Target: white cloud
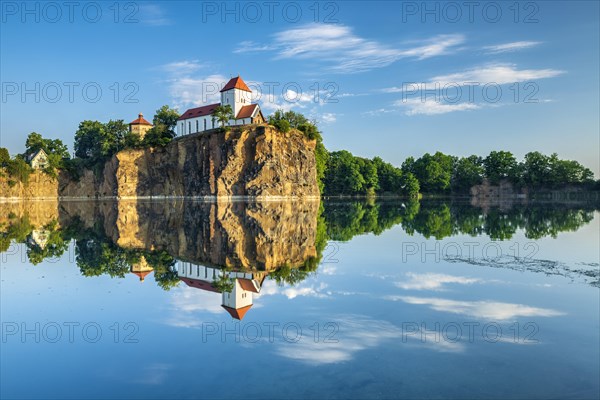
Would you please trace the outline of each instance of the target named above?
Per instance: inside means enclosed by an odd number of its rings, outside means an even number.
[[[320,120],[324,122],[325,123],[332,123],[336,121],[337,119],[336,114],[332,113],[324,113],[320,116]]]
[[[266,93],[260,96],[261,107],[264,111],[271,112],[280,109],[288,111],[294,108],[304,109],[310,105],[319,104],[319,101],[315,102],[314,94],[307,92],[297,92],[291,89],[288,89],[280,95],[272,93]]]
[[[172,21],[167,17],[166,13],[159,5],[155,4],[143,4],[143,3],[139,5],[138,12],[130,17],[138,20],[143,24],[154,26],[160,26],[171,25]],[[126,15],[132,10],[128,10],[122,13],[124,19]]]
[[[427,273],[423,274],[407,273],[409,280],[405,282],[399,282],[395,283],[396,286],[407,290],[444,290],[444,285],[453,283],[456,284],[469,285],[482,282],[481,280],[476,278],[471,278],[460,276],[455,276],[444,274]]]
[[[318,285],[304,281],[295,286],[283,287],[278,286],[276,282],[272,280],[270,280],[263,283],[260,293],[256,297],[258,298],[271,295],[283,295],[289,299],[293,299],[300,296],[303,297],[310,297],[323,298],[328,297],[328,294],[324,292],[328,285],[322,282]]]
[[[284,343],[277,349],[277,353],[281,356],[308,364],[316,365],[337,363],[351,360],[357,352],[380,346],[387,342],[392,342],[403,345],[422,346],[436,351],[449,352],[464,351],[464,345],[458,342],[454,343],[447,341],[422,341],[419,335],[406,335],[406,342],[403,342],[402,329],[386,321],[373,319],[360,315],[346,315],[330,320],[339,328],[333,336],[336,342],[327,342],[322,339],[318,342],[305,338],[296,343]],[[430,335],[434,334],[430,331],[424,332]]]
[[[197,60],[184,60],[182,61],[177,61],[166,64],[160,68],[165,71],[169,74],[175,76],[186,76],[206,66]]]
[[[481,107],[473,103],[466,102],[453,104],[443,103],[434,99],[428,99],[422,100],[418,98],[411,98],[413,99],[399,100],[393,103],[398,107],[405,107],[406,109],[405,114],[410,116],[422,114],[423,115],[434,115],[450,113],[451,112],[475,110],[481,108]]]
[[[433,90],[442,91],[444,87],[461,86],[470,86],[492,84],[502,85],[552,78],[565,73],[565,71],[550,69],[518,69],[515,64],[506,64],[496,63],[476,67],[456,73],[434,76],[426,82],[413,82],[405,81],[401,87],[394,86],[377,90],[383,93],[400,93],[405,92],[409,93],[415,91],[419,92],[427,90],[429,92]]]
[[[479,67],[456,73],[445,75],[436,76],[430,79],[429,85],[439,84],[442,87],[451,84],[463,86],[472,85],[474,82],[483,85],[490,83],[494,83],[499,85],[530,81],[555,77],[566,72],[553,69],[517,69],[516,65],[512,64],[491,64],[485,66]]]
[[[518,42],[513,42],[496,45],[489,46],[485,46],[484,49],[489,53],[495,54],[499,53],[516,51],[525,49],[533,47],[538,45],[542,42],[532,41],[516,41]]]
[[[461,301],[439,298],[426,298],[407,296],[391,296],[387,299],[394,300],[400,300],[410,304],[421,305],[427,305],[433,310],[450,313],[468,315],[477,318],[489,320],[510,320],[519,317],[550,317],[564,315],[563,313],[552,309],[538,308],[520,304],[489,301]]]
[[[484,98],[483,87],[488,84],[502,85],[533,81],[555,77],[565,73],[565,71],[550,69],[519,69],[513,64],[489,64],[450,74],[435,76],[426,82],[404,82],[401,87],[394,86],[377,90],[383,93],[403,93],[402,99],[396,101],[392,104],[397,108],[405,109],[405,114],[410,116],[415,115],[436,115],[459,111],[475,110],[484,107],[478,103],[480,98]],[[381,109],[366,113],[368,115],[377,115],[390,110]],[[456,87],[465,87],[468,86],[473,89],[457,91]],[[498,104],[486,103],[485,106],[494,107],[502,104]],[[451,98],[452,102],[444,101]]]
[[[312,23],[276,33],[272,44],[261,44],[245,41],[234,51],[238,53],[264,51],[275,51],[277,59],[296,58],[323,61],[329,64],[330,69],[337,72],[347,73],[360,72],[387,66],[403,58],[411,58],[421,60],[450,53],[457,50],[457,46],[464,42],[464,36],[456,34],[450,35],[440,35],[421,41],[408,48],[398,48],[360,37],[354,33],[350,27],[342,25]]]
[[[172,315],[163,322],[170,326],[184,328],[199,328],[205,321],[202,317],[202,313],[221,314],[225,311],[221,308],[222,300],[222,295],[218,293],[202,290],[190,287],[182,283],[172,290],[173,294],[170,298],[170,314]]]
[[[187,107],[195,107],[220,102],[220,90],[230,79],[221,74],[202,74],[201,71],[207,68],[207,64],[203,63],[198,60],[181,60],[161,65],[159,69],[167,74],[166,84],[174,106],[179,108],[182,113]]]

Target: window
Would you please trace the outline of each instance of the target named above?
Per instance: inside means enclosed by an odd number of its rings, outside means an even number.
[[[207,128],[207,120],[205,119],[203,120],[204,126],[204,130],[208,129]]]
[[[198,120],[194,121],[196,122],[196,132],[200,131],[199,130],[199,121]]]
[[[191,125],[191,121],[188,121],[188,133],[191,133],[192,130]]]
[[[184,124],[182,121],[181,126],[181,134],[184,135],[185,133],[184,128]]]

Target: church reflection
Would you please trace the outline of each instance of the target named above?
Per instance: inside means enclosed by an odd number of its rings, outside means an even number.
[[[192,288],[213,292],[222,293],[222,307],[235,319],[242,320],[244,316],[253,305],[253,295],[259,293],[267,274],[263,272],[252,272],[230,271],[218,268],[195,264],[188,262],[178,262],[176,266],[179,279]]]

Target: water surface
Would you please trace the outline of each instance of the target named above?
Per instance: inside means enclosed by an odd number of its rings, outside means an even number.
[[[70,202],[0,203],[1,299],[1,398],[596,398],[600,395],[599,304],[599,206],[581,203],[537,203],[478,206],[459,201],[356,201],[237,203],[175,202]]]

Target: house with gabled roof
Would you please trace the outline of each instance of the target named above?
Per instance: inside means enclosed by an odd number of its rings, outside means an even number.
[[[27,156],[27,161],[33,169],[42,169],[46,168],[49,164],[48,163],[48,157],[46,153],[43,149],[40,149],[35,152]]]
[[[240,76],[238,76],[229,80],[220,92],[221,94],[221,102],[189,109],[181,115],[177,122],[177,134],[181,136],[205,131],[219,127],[217,120],[212,116],[216,108],[221,105],[225,106],[228,105],[232,108],[234,119],[229,120],[226,125],[233,126],[264,123],[265,119],[258,103],[251,103],[252,96],[252,92]]]

